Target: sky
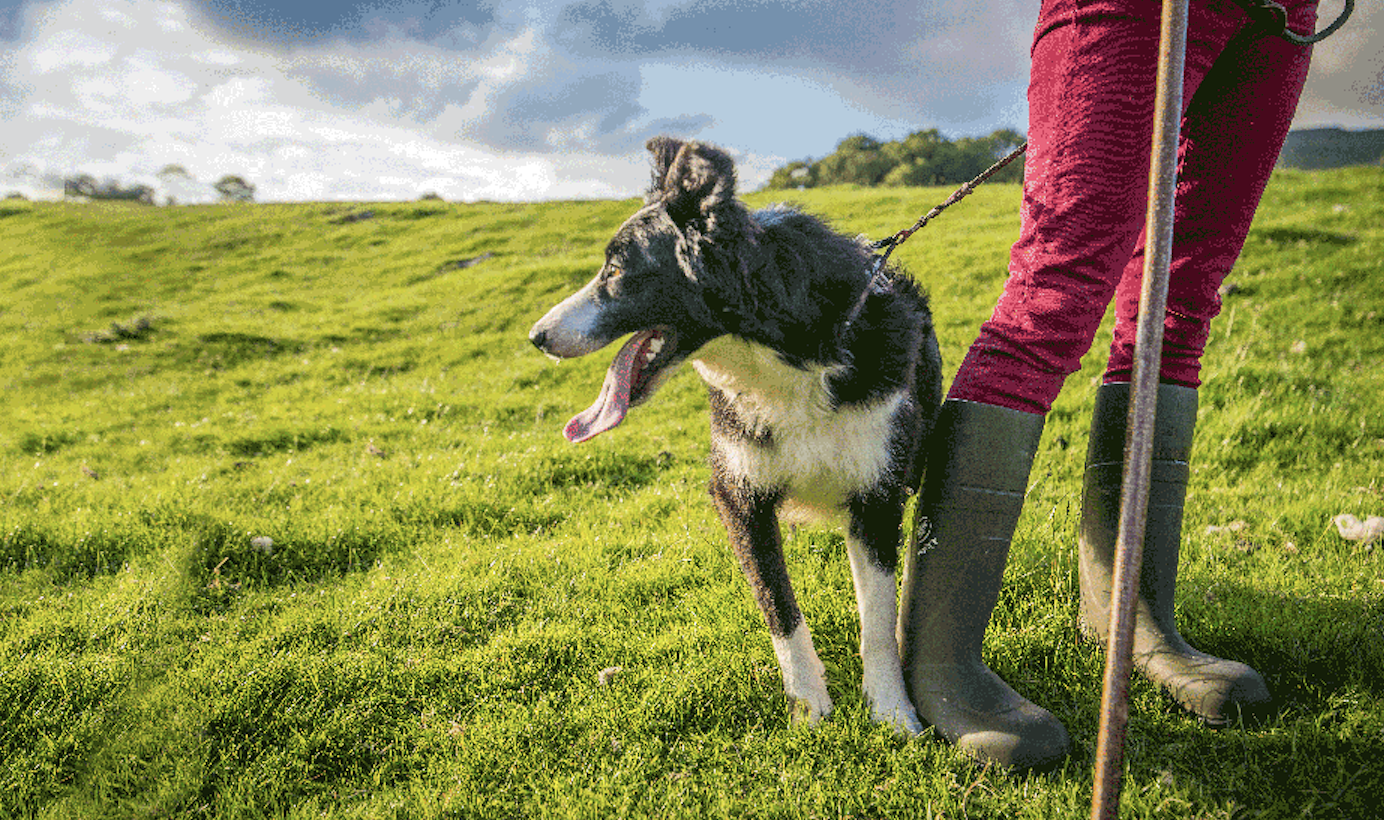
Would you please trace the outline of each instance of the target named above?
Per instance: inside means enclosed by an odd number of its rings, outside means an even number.
[[[660,133],[717,142],[737,157],[742,189],[754,189],[786,161],[824,157],[851,133],[891,140],[931,127],[952,138],[1026,127],[1027,60],[1038,0],[483,0],[466,4],[425,0],[0,0],[0,195],[59,196],[62,178],[79,173],[153,187],[184,202],[211,199],[211,183],[230,173],[250,181],[259,201],[410,200],[431,192],[453,201],[616,198],[638,195],[649,182],[645,140]],[[1373,2],[1360,2],[1348,26],[1318,47],[1294,127],[1384,128],[1384,15]],[[174,163],[188,172],[182,179],[158,173]],[[1323,17],[1339,9],[1343,0],[1323,0]]]

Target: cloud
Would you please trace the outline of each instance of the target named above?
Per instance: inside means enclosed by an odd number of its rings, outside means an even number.
[[[656,132],[717,140],[738,153],[743,188],[755,187],[782,161],[826,154],[851,132],[892,139],[929,126],[957,136],[1025,125],[1028,47],[1037,10],[1031,0],[886,0],[864,5],[824,0],[497,0],[445,5],[431,0],[370,0],[357,4],[255,0],[32,0],[0,10],[0,168],[20,168],[5,179],[31,193],[41,182],[79,171],[157,186],[159,169],[177,162],[204,186],[228,172],[252,179],[262,199],[399,199],[434,191],[452,199],[576,198],[632,195],[648,180],[642,144]],[[1349,26],[1318,47],[1299,122],[1378,127],[1384,120],[1384,40],[1375,34],[1376,7],[1361,4]]]
[[[184,166],[195,179],[210,182],[229,172],[251,178],[263,199],[412,198],[429,191],[454,199],[517,199],[626,195],[647,178],[634,144],[658,122],[636,123],[642,111],[628,102],[638,85],[638,71],[572,71],[532,30],[494,39],[467,61],[439,46],[390,36],[374,50],[344,41],[284,47],[254,47],[203,24],[180,3],[146,0],[115,4],[77,0],[27,9],[23,36],[7,60],[4,84],[13,91],[0,138],[0,164],[31,169],[10,176],[32,195],[35,180],[52,179],[78,171],[158,186],[157,171],[172,162]],[[554,157],[560,149],[601,160],[574,165],[601,171],[594,179],[560,171]]]
[[[673,123],[668,119],[650,118],[637,100],[641,82],[637,64],[577,63],[560,52],[534,27],[511,33],[499,33],[465,52],[393,36],[369,46],[338,42],[326,50],[297,50],[282,61],[286,76],[304,83],[321,99],[343,108],[374,111],[376,115],[406,121],[441,140],[459,139],[498,151],[543,153],[582,151],[617,155],[635,150],[650,136]],[[696,127],[695,121],[678,121],[678,125]]]
[[[996,99],[975,93],[977,88],[996,83],[1023,84],[1027,75],[1027,52],[1035,11],[1025,0],[992,0],[979,4],[954,1],[883,0],[866,5],[817,0],[737,1],[700,0],[660,5],[629,0],[583,0],[563,8],[553,29],[554,40],[572,53],[592,59],[614,56],[658,62],[691,58],[832,87],[847,101],[872,116],[959,124],[994,119],[1007,113]]]
[[[1298,126],[1321,125],[1342,125],[1350,127],[1384,127],[1384,38],[1378,30],[1384,14],[1375,3],[1357,3],[1348,24],[1314,48],[1311,71],[1295,121]],[[1341,1],[1323,2],[1319,15],[1319,27],[1325,27],[1339,12]]]
[[[794,83],[799,97],[810,91],[819,106],[850,109],[864,122],[887,123],[899,134],[927,125],[968,133],[1021,124],[1015,117],[1027,71],[1026,54],[1034,13],[1028,0],[988,0],[980,6],[959,0],[886,0],[865,6],[825,0],[577,0],[538,3],[510,0],[465,4],[465,11],[407,0],[372,6],[285,5],[277,9],[208,0],[209,17],[228,35],[284,51],[294,74],[339,105],[383,104],[423,126],[437,122],[439,138],[461,138],[499,151],[564,152],[582,149],[604,154],[633,151],[653,133],[676,129],[680,136],[693,136],[725,119],[721,111],[749,97],[773,106],[772,91]],[[694,110],[680,101],[733,72],[741,82],[707,107]],[[650,91],[649,75],[664,67],[704,66],[722,76],[662,71],[661,95]],[[810,120],[813,111],[803,108],[796,119]],[[836,129],[826,148],[847,133]],[[767,131],[765,123],[742,125]]]

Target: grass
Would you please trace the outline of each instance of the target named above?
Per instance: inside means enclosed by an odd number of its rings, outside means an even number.
[[[0,205],[0,577],[0,817],[430,818],[479,816],[1074,817],[1088,811],[1103,651],[1077,638],[1074,535],[1087,412],[1109,338],[1108,326],[1052,411],[986,649],[988,661],[1020,691],[1054,711],[1073,733],[1075,752],[1058,772],[1021,778],[972,767],[933,737],[903,741],[871,723],[860,697],[853,594],[842,540],[832,532],[802,528],[786,542],[794,579],[827,669],[837,712],[815,729],[791,725],[768,637],[705,495],[705,403],[698,380],[682,374],[618,431],[578,448],[560,440],[561,423],[595,396],[607,356],[554,365],[529,347],[524,332],[543,310],[588,277],[631,203],[263,205],[154,209],[114,205]],[[1141,680],[1134,687],[1123,813],[1130,817],[1374,817],[1384,791],[1384,558],[1335,534],[1331,516],[1384,514],[1384,226],[1384,170],[1276,174],[1238,267],[1208,352],[1179,600],[1183,631],[1202,648],[1250,662],[1264,673],[1281,706],[1266,725],[1212,733],[1196,726]],[[996,298],[1016,228],[1017,188],[988,185],[897,253],[931,292],[949,375]],[[908,223],[946,192],[826,190],[793,197],[848,230],[880,237]]]

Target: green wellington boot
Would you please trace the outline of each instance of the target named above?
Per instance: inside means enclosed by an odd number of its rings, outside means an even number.
[[[1197,390],[1175,385],[1160,385],[1158,391],[1153,458],[1133,648],[1135,665],[1208,726],[1226,726],[1241,716],[1264,712],[1271,698],[1262,677],[1245,664],[1209,656],[1188,645],[1175,626],[1174,603],[1183,511],[1197,408]],[[1079,548],[1081,607],[1085,628],[1100,639],[1107,637],[1115,546],[1117,537],[1130,384],[1104,384],[1097,393],[1085,473]]]
[[[1068,753],[1071,743],[1065,728],[1052,714],[1023,698],[981,662],[982,639],[997,600],[1012,535],[1023,504],[1028,476],[1044,424],[1044,417],[974,402],[946,401],[930,444],[926,481],[919,510],[931,529],[910,543],[905,563],[899,634],[905,677],[917,714],[956,747],[983,762],[994,762],[1015,770],[1040,769],[1058,764]]]

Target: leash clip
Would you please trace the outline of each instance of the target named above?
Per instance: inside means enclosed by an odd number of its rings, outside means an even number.
[[[1247,14],[1255,24],[1263,33],[1274,36],[1282,36],[1287,30],[1287,11],[1283,6],[1271,0],[1247,0],[1243,4]]]
[[[1317,43],[1334,33],[1345,23],[1353,12],[1354,0],[1344,0],[1344,5],[1341,13],[1335,21],[1321,31],[1306,35],[1298,34],[1287,27],[1287,9],[1273,0],[1237,0],[1249,17],[1264,34],[1279,37],[1296,45],[1305,46]]]

